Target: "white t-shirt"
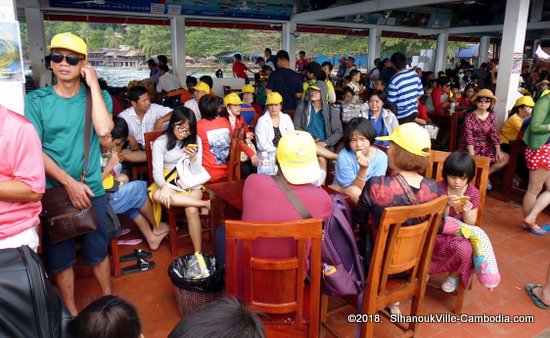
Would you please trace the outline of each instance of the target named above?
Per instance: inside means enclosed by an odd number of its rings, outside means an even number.
[[[160,118],[171,112],[173,108],[166,107],[153,103],[150,108],[145,114],[142,121],[140,121],[133,107],[128,108],[119,114],[119,117],[123,118],[127,122],[129,130],[129,136],[133,136],[139,144],[144,145],[144,133],[153,131],[156,121]]]
[[[157,92],[162,92],[163,90],[167,92],[169,92],[173,90],[181,88],[181,85],[179,79],[173,74],[169,73],[165,73],[159,78],[157,86]]]
[[[196,118],[197,121],[201,119],[201,113],[199,109],[197,101],[193,98],[192,98],[184,103],[184,107],[191,109],[195,114]]]

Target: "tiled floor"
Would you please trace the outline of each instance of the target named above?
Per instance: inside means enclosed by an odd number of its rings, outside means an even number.
[[[523,289],[525,283],[543,283],[550,260],[550,235],[543,237],[533,235],[519,229],[522,213],[519,205],[506,203],[489,196],[486,203],[486,211],[484,215],[485,229],[490,237],[496,254],[502,279],[501,284],[491,293],[474,280],[473,290],[467,293],[463,311],[468,314],[530,314],[535,316],[535,324],[501,324],[497,323],[479,324],[424,324],[420,326],[420,337],[533,337],[550,328],[550,311],[536,308]],[[113,293],[134,303],[139,310],[145,336],[149,338],[166,336],[180,319],[176,306],[175,293],[167,274],[167,267],[172,260],[166,240],[154,254],[153,259],[157,265],[154,270],[121,277],[113,280]],[[424,313],[450,313],[454,305],[455,297],[444,293],[437,288],[427,288]],[[347,315],[356,311],[350,306],[342,306],[329,312],[329,324],[343,337],[354,337],[355,326],[347,322]],[[93,278],[80,276],[77,281],[76,288],[77,305],[81,308],[99,295],[99,290]],[[376,327],[375,336],[380,337],[393,337],[401,332],[387,322]],[[182,255],[191,252],[189,241],[185,239],[178,253]],[[550,215],[542,214],[539,223],[550,222]],[[121,247],[122,254],[132,251],[134,247]],[[444,276],[431,277],[431,283],[441,281]],[[408,312],[408,303],[402,303],[401,308],[404,313]],[[332,299],[331,305],[339,305],[339,299]],[[331,337],[324,329],[321,336]]]

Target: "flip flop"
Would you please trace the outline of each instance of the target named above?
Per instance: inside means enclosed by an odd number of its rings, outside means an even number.
[[[120,236],[123,236],[129,233],[130,233],[131,230],[128,228],[122,228],[120,234]]]
[[[546,305],[538,296],[533,293],[533,289],[538,288],[542,288],[540,285],[536,284],[528,284],[525,286],[525,290],[530,297],[531,299],[537,307],[544,309],[549,309],[550,305]]]
[[[550,231],[550,224],[547,224],[540,226],[540,228],[546,231]]]
[[[520,228],[535,235],[542,236],[544,236],[546,233],[547,232],[543,229],[539,227],[540,231],[538,231],[524,224],[523,224],[519,226],[521,227]]]
[[[137,263],[137,264],[125,267],[121,269],[121,273],[124,275],[130,274],[138,272],[143,272],[151,270],[156,266],[155,262],[151,261],[147,261],[143,259],[139,259]]]
[[[142,249],[135,249],[133,253],[125,255],[120,257],[120,262],[126,262],[141,259],[151,258],[152,257],[152,253],[144,250]]]
[[[140,244],[142,241],[142,239],[132,238],[134,239],[119,239],[118,241],[118,245],[125,245],[132,246]]]

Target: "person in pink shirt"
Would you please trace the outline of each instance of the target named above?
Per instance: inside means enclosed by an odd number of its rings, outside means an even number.
[[[34,127],[25,117],[10,110],[0,104],[0,149],[2,149],[2,156],[0,156],[0,249],[17,247],[25,245],[36,251],[38,246],[39,240],[36,227],[39,223],[39,215],[42,209],[40,201],[45,190],[45,171],[42,159],[42,145]]]

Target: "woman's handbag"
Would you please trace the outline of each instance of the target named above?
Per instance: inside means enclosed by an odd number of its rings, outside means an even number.
[[[47,232],[50,243],[56,243],[82,235],[86,233],[92,232],[97,229],[97,222],[93,208],[79,209],[74,207],[67,193],[66,189],[62,186],[58,186],[47,190],[44,194],[42,200],[42,210],[40,217],[43,227]],[[83,168],[80,181],[85,183],[86,179],[86,171],[88,162],[91,130],[91,95],[89,87],[86,86],[86,103],[84,133],[84,157]]]
[[[190,159],[188,157],[184,157],[177,163],[176,168],[178,174],[177,185],[184,189],[194,189],[199,188],[205,183],[209,181],[211,177],[210,175],[203,166],[192,166]]]

